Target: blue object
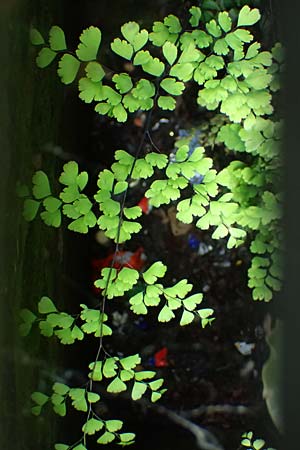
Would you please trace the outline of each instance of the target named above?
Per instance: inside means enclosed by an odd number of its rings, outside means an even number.
[[[155,358],[154,357],[150,357],[148,360],[148,364],[153,367],[155,366]]]
[[[195,235],[191,234],[193,235],[189,235],[188,242],[190,248],[194,250],[198,250],[198,249],[200,242],[198,238]]]
[[[189,180],[192,185],[196,185],[201,184],[204,178],[204,175],[200,174],[197,171],[194,176]]]
[[[178,136],[181,137],[185,137],[189,136],[189,132],[187,130],[183,129],[179,129],[178,132]]]
[[[135,323],[138,328],[144,331],[148,329],[149,328],[148,324],[145,319],[141,318],[139,318]]]

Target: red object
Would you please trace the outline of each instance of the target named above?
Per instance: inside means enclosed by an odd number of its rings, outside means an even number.
[[[100,259],[92,259],[93,277],[93,282],[98,279],[101,275],[101,270],[106,267],[110,267],[114,259],[114,262],[112,267],[118,269],[125,267],[133,268],[139,271],[143,269],[146,259],[143,248],[139,247],[135,252],[127,251],[118,251],[116,254],[114,253],[109,254],[107,257]],[[95,292],[98,293],[102,291],[94,286],[94,288]]]
[[[163,348],[154,354],[154,363],[155,367],[166,367],[169,365],[167,361],[168,348],[164,347]]]
[[[152,208],[151,209],[151,205],[149,205],[149,201],[148,198],[144,197],[139,201],[138,205],[142,210],[144,214],[149,214]]]

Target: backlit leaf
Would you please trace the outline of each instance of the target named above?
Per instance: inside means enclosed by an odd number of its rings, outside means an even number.
[[[68,54],[64,54],[60,60],[58,66],[58,70],[57,70],[59,77],[60,75],[61,80],[64,84],[68,84],[72,83],[75,79],[78,72],[80,66],[80,62],[72,55]]]
[[[107,420],[105,423],[106,429],[110,432],[114,432],[118,431],[122,428],[123,424],[123,421],[119,420]]]
[[[186,310],[184,310],[180,321],[180,326],[183,326],[189,324],[193,321],[194,317],[194,315],[193,313]]]
[[[67,48],[66,44],[64,31],[58,26],[52,26],[50,29],[49,34],[49,38],[50,48],[55,51],[59,51],[66,50]]]
[[[249,26],[253,25],[257,22],[258,22],[261,16],[259,10],[256,8],[252,9],[247,5],[245,5],[240,11],[239,13],[237,27],[244,26]]]
[[[94,82],[98,82],[102,80],[104,78],[105,74],[105,72],[102,67],[98,62],[94,61],[88,63],[85,69],[87,76],[90,79]]]
[[[91,26],[83,31],[80,37],[80,43],[77,48],[76,53],[77,57],[82,61],[91,61],[96,59],[99,47],[101,40],[101,31],[97,27]]]
[[[44,68],[51,64],[51,63],[54,59],[56,56],[56,52],[47,47],[45,47],[41,49],[36,59],[36,63],[39,68]]]
[[[158,321],[161,322],[168,322],[175,317],[175,315],[171,309],[166,305],[165,305],[160,312],[158,316]]]
[[[158,101],[158,105],[161,109],[166,110],[174,110],[176,106],[176,101],[173,97],[169,96],[159,96]]]
[[[42,406],[48,402],[49,398],[48,396],[40,392],[35,392],[31,394],[31,398],[37,405]]]
[[[102,444],[107,444],[111,442],[115,439],[115,435],[114,434],[109,432],[105,432],[99,439],[98,437],[97,443]]]
[[[142,214],[142,209],[138,206],[133,206],[135,207],[128,208],[124,208],[124,214],[126,218],[131,219],[136,219],[136,218],[141,216]]]
[[[43,171],[38,171],[32,176],[33,189],[32,189],[34,197],[37,199],[42,199],[50,195],[51,193],[48,177]]]
[[[232,22],[230,17],[227,11],[222,11],[224,12],[219,12],[218,16],[218,20],[219,24],[225,33],[231,30]]]
[[[126,73],[122,73],[120,74],[115,74],[113,77],[113,81],[115,82],[116,86],[120,93],[127,93],[133,86],[132,80],[131,80],[130,76]]]
[[[158,379],[149,383],[149,386],[152,391],[156,391],[157,390],[163,385],[164,381],[163,379]]]
[[[128,443],[134,440],[135,436],[135,434],[133,433],[122,433],[119,435],[121,442],[125,442]]]
[[[163,62],[162,62],[157,58],[150,58],[146,63],[142,64],[142,67],[144,71],[148,73],[157,77],[161,75],[163,73],[165,66]]]
[[[176,46],[172,43],[168,41],[162,46],[163,54],[164,56],[170,65],[173,65],[177,57],[177,53],[178,51]]]
[[[99,431],[103,428],[104,424],[103,422],[97,419],[93,418],[91,418],[83,425],[82,430],[85,433],[89,435],[92,435]]]
[[[127,42],[127,41],[116,38],[111,44],[111,49],[117,54],[125,59],[130,60],[133,54],[133,50],[134,52],[132,45]]]
[[[162,262],[158,261],[154,263],[142,274],[144,279],[147,284],[153,284],[158,280],[156,279],[161,278],[165,275],[167,268]]]
[[[50,298],[45,296],[41,298],[38,304],[38,310],[40,314],[46,314],[54,312],[57,312],[57,310],[54,304]]]
[[[134,401],[140,399],[146,391],[147,389],[147,384],[142,383],[138,382],[135,382],[132,391],[131,396]]]
[[[193,6],[189,9],[189,11],[191,15],[191,19],[190,17],[189,21],[192,27],[196,27],[200,24],[199,23],[201,16],[201,10],[199,7]]]
[[[121,31],[124,37],[128,42],[133,43],[135,37],[139,32],[140,27],[139,27],[138,23],[137,23],[133,21],[126,23],[121,27]]]
[[[54,405],[53,404],[53,409],[55,413],[62,417],[65,417],[66,415],[66,404],[65,402],[60,404]]]
[[[135,52],[136,52],[142,48],[144,47],[148,40],[148,31],[144,29],[143,28],[134,38],[132,44]]]
[[[163,89],[167,92],[172,95],[181,95],[185,87],[183,82],[177,81],[173,78],[164,78],[160,84]]]
[[[126,384],[119,378],[117,377],[108,385],[107,390],[107,392],[113,393],[117,393],[125,391],[127,388]]]
[[[170,14],[165,18],[164,19],[164,25],[166,25],[171,33],[179,33],[181,30],[182,28],[179,19],[175,16],[171,14]]]

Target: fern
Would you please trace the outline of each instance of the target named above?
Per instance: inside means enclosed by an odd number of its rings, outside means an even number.
[[[133,65],[133,72],[108,74],[98,55],[101,44],[101,30],[92,26],[83,31],[76,49],[69,49],[63,30],[55,25],[49,30],[48,44],[39,31],[32,28],[30,35],[32,44],[41,47],[35,61],[42,70],[58,59],[58,76],[64,84],[77,83],[79,98],[84,102],[91,103],[97,113],[124,122],[136,111],[149,111],[143,138],[135,156],[121,149],[116,150],[111,168],[100,171],[97,183],[98,190],[91,199],[84,192],[88,182],[88,173],[79,171],[77,163],[73,161],[66,163],[59,178],[62,191],[54,193],[46,173],[39,171],[33,175],[31,189],[24,187],[20,195],[24,198],[24,218],[30,222],[38,215],[48,226],[59,227],[65,217],[70,231],[86,233],[92,228],[98,227],[117,245],[128,241],[143,228],[138,220],[143,210],[128,203],[128,192],[133,180],[145,179],[145,194],[153,208],[174,202],[178,219],[187,224],[194,222],[200,230],[212,229],[213,239],[227,238],[227,248],[237,247],[248,239],[253,257],[248,273],[254,300],[270,301],[274,292],[281,288],[281,256],[283,248],[281,226],[281,196],[278,190],[281,174],[281,161],[279,150],[282,122],[274,112],[273,95],[280,89],[279,76],[283,68],[283,50],[278,42],[271,51],[262,50],[249,28],[260,21],[260,11],[245,4],[235,15],[222,10],[216,1],[207,6],[190,8],[187,25],[172,13],[154,24],[149,32],[133,21],[123,24],[120,35],[110,43],[110,51]],[[131,388],[131,398],[136,401],[148,392],[153,403],[165,393],[162,379],[154,379],[156,372],[136,370],[142,358],[137,354],[122,358],[109,355],[103,345],[103,338],[112,334],[105,308],[106,301],[129,294],[129,308],[136,314],[146,314],[151,307],[159,308],[158,322],[168,322],[177,316],[182,327],[196,319],[204,327],[214,321],[212,308],[198,309],[203,300],[202,292],[189,295],[194,286],[184,278],[172,286],[165,286],[162,280],[168,268],[160,261],[156,261],[142,273],[127,267],[117,270],[112,266],[103,268],[95,286],[102,290],[102,300],[96,310],[80,304],[81,311],[75,316],[59,311],[50,298],[44,297],[39,301],[37,313],[25,309],[21,311],[20,333],[27,335],[35,323],[43,336],[58,338],[62,344],[71,344],[91,333],[100,340],[96,360],[90,363],[89,381],[85,388],[71,388],[60,383],[54,383],[50,396],[36,391],[32,396],[34,414],[39,415],[47,402],[58,415],[65,416],[70,402],[74,408],[86,414],[79,444],[55,444],[56,450],[87,450],[87,436],[97,434],[99,444],[106,444],[115,440],[123,446],[134,442],[134,433],[120,433],[124,422],[117,420],[104,420],[96,415],[92,406],[101,398],[94,390],[96,383],[108,381],[106,391],[115,394]],[[167,154],[158,150],[142,155],[153,108],[171,111],[176,108],[177,99],[192,85],[198,89],[197,105],[215,113],[209,124],[202,124],[198,130],[177,140],[175,148]],[[235,157],[226,167],[220,168],[215,157],[208,156],[207,150],[216,143],[222,146]],[[259,450],[264,446],[264,441],[256,440],[252,443],[252,433],[247,433],[241,445]],[[134,294],[130,290],[140,282],[141,290]]]

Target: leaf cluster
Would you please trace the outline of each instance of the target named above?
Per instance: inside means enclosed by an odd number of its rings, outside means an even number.
[[[95,381],[101,381],[105,378],[108,379],[112,379],[106,388],[107,392],[115,394],[126,391],[128,387],[126,383],[130,381],[131,391],[131,396],[132,400],[139,400],[149,388],[151,395],[151,401],[155,402],[160,399],[163,394],[166,390],[165,388],[161,389],[164,381],[162,378],[154,380],[156,373],[155,371],[136,370],[138,365],[141,363],[140,355],[136,354],[122,358],[116,357],[109,357],[102,361],[98,361],[90,363],[89,367],[91,371],[88,376]]]

